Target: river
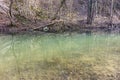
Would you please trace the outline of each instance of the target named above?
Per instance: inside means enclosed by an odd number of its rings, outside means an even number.
[[[120,76],[120,35],[112,34],[94,34],[90,35],[73,33],[71,35],[67,34],[52,34],[32,35],[27,35],[29,34],[21,35],[17,35],[13,36],[7,35],[0,35],[0,80],[51,80],[119,80]]]

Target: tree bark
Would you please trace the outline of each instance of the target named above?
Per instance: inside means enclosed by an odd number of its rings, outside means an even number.
[[[113,26],[113,12],[114,4],[114,0],[111,0],[111,4],[110,15],[110,24],[112,28]]]
[[[60,7],[59,5],[58,9],[55,14],[52,20],[55,20],[57,17],[60,10],[63,6],[66,6],[66,0],[61,0]]]
[[[13,23],[13,19],[12,12],[13,0],[10,0],[9,10],[9,14],[10,18],[9,17],[10,21],[10,24],[12,27]]]
[[[98,1],[96,0],[95,3],[95,15],[97,18],[98,10]]]
[[[88,0],[88,8],[87,12],[88,10],[87,19],[87,24],[92,24],[94,17],[95,4],[95,0]]]

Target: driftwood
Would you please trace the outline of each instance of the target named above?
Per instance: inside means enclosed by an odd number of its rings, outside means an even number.
[[[55,22],[50,22],[50,23],[43,25],[42,25],[38,27],[36,27],[32,29],[36,31],[37,29],[37,31],[40,30],[45,27],[50,26],[55,24]]]

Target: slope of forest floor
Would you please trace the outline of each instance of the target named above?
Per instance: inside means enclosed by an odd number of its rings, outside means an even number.
[[[0,13],[0,33],[5,33],[9,34],[14,33],[32,32],[50,32],[55,33],[68,32],[72,32],[87,33],[103,32],[107,32],[120,33],[120,20],[115,18],[113,19],[113,23],[112,28],[109,22],[109,19],[105,17],[105,18],[103,17],[102,19],[101,17],[99,18],[100,17],[95,18],[95,20],[92,25],[85,24],[87,23],[86,20],[79,20],[71,21],[73,20],[69,21],[62,20],[46,21],[48,20],[44,21],[42,21],[36,20],[38,21],[30,20],[26,20],[21,23],[17,22],[14,24],[16,24],[15,26],[11,26],[9,25],[10,23],[9,18],[4,14]]]

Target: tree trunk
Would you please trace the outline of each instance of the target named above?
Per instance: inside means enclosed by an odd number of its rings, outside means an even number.
[[[9,16],[10,22],[11,27],[13,24],[13,19],[12,12],[13,0],[10,0],[9,10],[9,14],[10,18]]]
[[[88,8],[87,12],[88,10],[87,19],[87,24],[92,24],[94,17],[95,4],[95,1],[93,0],[88,0]]]
[[[98,10],[98,1],[96,0],[95,3],[95,15],[97,18]]]
[[[66,0],[61,0],[60,6],[58,8],[52,20],[55,20],[56,19],[61,8],[64,6],[66,7],[67,5],[66,4]]]
[[[113,12],[114,4],[114,0],[111,0],[111,4],[110,15],[110,24],[112,28],[113,26]]]

